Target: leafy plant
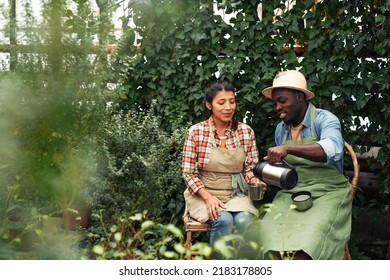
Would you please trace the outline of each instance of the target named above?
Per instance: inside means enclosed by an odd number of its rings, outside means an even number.
[[[315,106],[330,110],[340,118],[345,139],[361,152],[365,152],[373,146],[384,147],[390,142],[387,122],[390,112],[388,105],[390,84],[388,78],[390,45],[386,39],[389,33],[389,5],[381,1],[360,0],[355,3],[344,1],[294,1],[260,1],[240,1],[170,1],[161,0],[150,2],[130,1],[127,22],[133,20],[136,27],[125,29],[123,40],[119,46],[114,68],[120,76],[123,84],[121,95],[123,99],[122,108],[140,110],[150,108],[152,100],[156,100],[155,112],[160,116],[161,126],[168,130],[199,121],[202,114],[203,92],[210,82],[216,78],[230,80],[237,88],[238,118],[244,120],[254,128],[259,149],[263,154],[273,143],[273,133],[278,120],[271,103],[260,94],[261,90],[271,85],[273,77],[281,70],[299,68],[306,75],[309,87],[316,95],[313,101]],[[381,195],[377,202],[388,213],[389,177],[389,149],[381,148],[377,158],[370,159],[371,170],[381,175]],[[213,3],[218,5],[219,13],[214,13]],[[301,43],[303,51],[294,51]],[[176,9],[180,9],[181,13],[175,13]],[[226,15],[225,21],[221,15]]]
[[[161,222],[172,222],[177,223],[181,222],[183,203],[182,195],[184,188],[181,175],[181,151],[184,139],[184,130],[177,130],[169,134],[161,129],[158,122],[159,118],[153,115],[152,110],[145,112],[132,112],[112,114],[101,126],[99,139],[100,155],[98,174],[90,182],[90,189],[94,190],[92,194],[93,206],[96,210],[106,209],[104,213],[106,223],[120,216],[124,213],[137,212],[147,210],[151,219],[157,219]]]
[[[35,210],[40,215],[51,215],[67,207],[80,198],[81,193],[88,195],[84,185],[94,168],[94,154],[90,152],[93,145],[94,132],[105,112],[107,88],[108,64],[107,44],[112,43],[110,24],[106,22],[105,28],[99,29],[99,18],[94,12],[90,1],[76,0],[74,8],[69,8],[67,1],[42,1],[42,12],[39,21],[34,16],[30,1],[23,1],[21,21],[14,18],[5,18],[11,30],[18,36],[11,44],[19,44],[9,50],[10,63],[8,71],[1,71],[0,76],[0,132],[2,145],[0,149],[0,200],[1,217],[7,219],[6,213],[17,207],[24,217],[32,217],[27,214]],[[18,187],[16,199],[10,199],[8,189]],[[8,232],[14,225],[7,221],[2,230],[2,234]],[[102,39],[99,47],[94,47],[96,38]],[[29,223],[24,222],[24,229],[27,230]],[[111,10],[107,9],[107,16]],[[16,33],[16,29],[23,30]],[[19,178],[16,185],[15,178]]]
[[[7,185],[5,189],[1,190],[0,197],[2,202],[4,203],[1,208],[2,212],[0,214],[2,223],[0,227],[0,234],[1,242],[8,243],[11,252],[17,249],[30,249],[41,238],[42,232],[42,223],[47,219],[47,215],[42,214],[42,208],[38,208],[39,203],[37,202],[35,197],[28,199],[30,192],[23,187],[21,178],[17,176],[15,179],[15,183]]]
[[[98,235],[90,234],[90,236],[98,239],[92,249],[93,254],[90,258],[103,259],[137,259],[151,260],[162,259],[181,259],[186,258],[191,254],[195,254],[197,259],[206,259],[211,253],[211,249],[209,245],[205,243],[198,243],[194,245],[188,250],[184,242],[183,233],[179,228],[172,224],[160,224],[147,219],[146,218],[147,211],[143,213],[137,213],[133,215],[124,215],[120,217],[111,225],[104,224],[103,219],[101,219],[104,235]]]
[[[80,151],[89,142],[99,155],[99,174],[88,179],[87,187],[94,190],[91,194],[96,212],[105,207],[105,222],[113,221],[124,212],[148,207],[150,216],[164,222],[179,225],[183,207],[182,184],[180,174],[180,151],[185,128],[201,119],[204,89],[216,78],[230,80],[237,88],[238,118],[250,124],[255,130],[259,149],[263,153],[273,142],[273,131],[278,120],[270,102],[261,96],[260,91],[272,83],[272,79],[279,70],[300,67],[307,77],[309,86],[315,93],[314,105],[333,111],[341,119],[345,139],[363,152],[374,146],[382,147],[376,158],[368,159],[372,171],[380,175],[380,197],[373,203],[381,208],[384,213],[389,213],[389,149],[385,148],[390,142],[387,122],[390,112],[388,107],[389,75],[389,6],[387,2],[360,0],[353,3],[346,1],[296,1],[294,5],[284,1],[260,1],[236,1],[209,0],[189,1],[169,0],[147,1],[129,1],[127,13],[122,19],[124,33],[119,43],[115,41],[110,15],[117,6],[118,1],[97,1],[98,14],[91,7],[93,1],[75,0],[73,10],[63,1],[43,2],[43,21],[36,25],[30,1],[25,1],[23,17],[18,21],[6,16],[11,44],[22,41],[29,46],[9,49],[10,71],[2,71],[0,77],[0,141],[0,198],[3,203],[7,198],[7,189],[15,185],[15,178],[20,178],[20,198],[33,200],[29,208],[48,213],[59,208],[52,200],[65,165],[63,161],[70,151]],[[212,10],[215,3],[228,18],[229,22]],[[118,43],[116,52],[108,55],[107,48],[113,43]],[[305,52],[294,52],[294,44],[303,44]],[[118,96],[121,98],[119,114],[115,113]],[[1,203],[0,208],[3,218],[8,208]],[[106,90],[108,82],[116,91]],[[98,135],[98,143],[88,141]]]

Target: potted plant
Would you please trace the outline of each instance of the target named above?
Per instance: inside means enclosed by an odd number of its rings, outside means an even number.
[[[80,227],[83,228],[88,228],[90,223],[90,221],[91,209],[89,205],[76,205],[66,209],[63,214],[64,226],[67,230],[75,230]]]
[[[87,181],[93,170],[94,165],[92,159],[91,154],[88,148],[84,147],[79,149],[73,148],[69,148],[65,150],[66,152],[64,155],[63,160],[60,166],[60,173],[57,193],[57,199],[59,202],[63,216],[64,226],[66,230],[74,230],[79,227],[86,228],[89,226],[91,211],[90,203],[91,201]]]

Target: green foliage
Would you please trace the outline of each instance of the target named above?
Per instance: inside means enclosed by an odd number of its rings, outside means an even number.
[[[337,4],[325,1],[317,5],[315,13],[308,13],[305,18],[307,27],[314,26],[318,28],[305,28],[301,34],[308,46],[308,50],[303,56],[302,69],[308,76],[312,89],[316,94],[314,101],[316,105],[332,111],[342,120],[345,139],[350,142],[362,146],[361,152],[373,146],[385,147],[390,141],[388,121],[389,111],[386,105],[389,100],[389,94],[390,84],[388,78],[390,67],[388,57],[390,50],[390,46],[383,42],[385,34],[389,34],[389,19],[385,15],[389,13],[389,7],[376,1],[358,1],[353,4],[343,0]],[[379,205],[383,205],[383,201],[388,201],[390,184],[388,184],[389,176],[388,167],[390,162],[388,149],[382,148],[377,158],[370,160],[371,169],[382,176],[381,185],[381,194]],[[352,125],[357,129],[353,132],[349,129]],[[369,124],[365,123],[365,118],[369,118]]]
[[[195,254],[197,259],[203,259],[208,258],[211,253],[211,249],[209,245],[205,243],[198,243],[189,248],[185,245],[183,233],[181,229],[172,224],[161,224],[146,219],[146,211],[143,214],[139,213],[132,215],[123,215],[116,220],[110,225],[104,224],[102,219],[102,226],[104,229],[104,235],[98,235],[91,233],[89,237],[98,238],[97,242],[93,245],[91,259],[105,259],[116,260],[131,259],[136,260],[181,259],[186,258],[191,254]]]
[[[259,93],[262,89],[272,84],[272,79],[279,70],[300,67],[307,77],[310,89],[315,92],[314,105],[333,111],[341,119],[346,140],[362,152],[374,145],[382,147],[377,158],[370,159],[370,167],[381,176],[381,196],[378,202],[384,212],[389,213],[390,136],[387,120],[390,115],[389,100],[389,8],[388,1],[322,1],[315,6],[312,1],[298,1],[292,6],[278,0],[262,1],[262,19],[257,15],[258,1],[165,0],[128,2],[128,15],[122,18],[124,33],[119,43],[115,39],[110,15],[121,1],[97,0],[98,14],[92,11],[92,1],[74,0],[74,9],[69,8],[67,1],[43,1],[43,22],[37,26],[32,14],[31,1],[25,1],[23,18],[8,20],[10,42],[22,41],[28,46],[9,49],[10,71],[0,72],[0,194],[1,246],[9,249],[10,214],[25,215],[24,228],[39,226],[41,217],[75,200],[83,183],[88,182],[83,194],[92,199],[95,212],[94,234],[103,238],[99,258],[114,258],[116,248],[108,247],[108,240],[119,236],[117,231],[105,235],[96,212],[102,209],[104,225],[122,223],[123,213],[141,212],[147,209],[151,220],[168,225],[156,225],[157,235],[144,236],[151,244],[172,230],[172,225],[180,225],[184,205],[182,193],[184,188],[180,173],[180,154],[185,127],[202,119],[204,89],[216,78],[230,80],[237,88],[237,117],[254,127],[260,151],[273,144],[273,131],[278,120],[270,102]],[[143,258],[174,258],[183,254],[183,248],[172,239],[150,248],[141,246]],[[227,22],[213,12],[214,1],[224,13],[236,15]],[[118,43],[115,54],[107,55],[107,47],[113,43]],[[301,44],[306,51],[302,53],[294,52],[294,44]],[[121,100],[119,113],[116,106],[118,96]],[[109,82],[116,91],[106,90]],[[286,10],[281,14],[275,14],[276,9]],[[118,248],[123,248],[123,243],[118,239]],[[132,20],[137,27],[130,27]]]
[[[164,132],[159,125],[159,118],[153,114],[152,109],[146,112],[136,112],[130,111],[126,113],[121,112],[113,114],[102,123],[99,132],[100,161],[98,176],[92,179],[90,189],[93,189],[93,204],[96,209],[104,209],[104,220],[116,219],[124,213],[148,211],[149,218],[163,222],[181,223],[181,217],[183,210],[183,197],[184,185],[181,175],[181,151],[185,134],[184,130],[176,130],[171,133]]]
[[[314,105],[330,110],[341,119],[345,138],[358,151],[358,144],[362,152],[374,145],[383,147],[390,143],[387,121],[390,113],[388,106],[389,90],[389,59],[390,45],[386,39],[389,33],[389,5],[378,1],[360,0],[354,3],[346,1],[322,1],[316,5],[311,1],[297,1],[294,5],[279,1],[262,1],[262,20],[257,15],[258,1],[196,1],[170,1],[161,0],[150,2],[130,1],[129,5],[136,27],[125,31],[114,67],[121,75],[121,80],[126,85],[120,95],[124,98],[122,108],[149,108],[152,100],[157,100],[155,111],[161,118],[161,126],[167,130],[199,121],[202,113],[203,93],[210,82],[217,78],[230,80],[237,88],[238,111],[237,118],[245,120],[254,128],[259,148],[262,152],[273,144],[273,134],[277,119],[270,102],[262,97],[261,90],[272,84],[272,79],[279,70],[300,67],[308,80],[309,88],[317,95],[313,100]],[[378,158],[372,160],[371,168],[384,176],[381,190],[384,200],[388,200],[389,149],[381,149]],[[234,15],[227,23],[211,9],[213,2],[225,13]],[[302,46],[303,52],[293,50],[297,44]],[[182,13],[173,14],[178,7]],[[137,38],[136,44],[128,43]],[[285,12],[276,14],[276,10]]]
[[[91,52],[95,36],[99,37],[96,17],[92,11],[88,1],[76,1],[76,10],[70,10],[64,1],[51,1],[43,3],[42,22],[37,22],[33,15],[30,1],[25,1],[22,20],[18,22],[21,30],[19,41],[23,41],[26,46],[17,46],[16,51],[10,50],[10,71],[1,71],[0,76],[0,136],[2,143],[0,150],[0,220],[5,221],[0,229],[0,235],[8,236],[12,226],[12,216],[24,216],[34,210],[39,214],[52,214],[64,209],[80,198],[80,193],[87,195],[84,188],[89,177],[95,171],[93,134],[105,113],[107,60]],[[25,231],[33,221],[36,225],[39,221],[30,220],[23,222]],[[97,52],[101,49],[107,50],[105,45],[100,45]],[[10,18],[11,23],[16,19]]]
[[[0,126],[5,144],[1,149],[1,163],[10,166],[8,170],[12,169],[9,180],[16,175],[22,177],[23,185],[35,190],[36,194],[45,197],[53,195],[53,185],[59,184],[61,173],[67,164],[68,159],[74,160],[71,154],[76,151],[84,150],[94,143],[89,140],[102,116],[100,106],[104,100],[102,85],[104,85],[104,76],[95,75],[97,71],[103,71],[101,64],[96,56],[91,56],[90,49],[95,31],[94,27],[84,26],[84,21],[88,23],[91,19],[86,11],[87,5],[79,5],[79,17],[77,21],[62,1],[56,1],[45,4],[43,11],[44,22],[37,28],[30,27],[26,42],[33,53],[27,52],[22,52],[17,57],[15,68],[8,72],[3,72],[0,78],[2,91],[0,112],[2,119]],[[84,152],[83,157],[88,163],[89,159]],[[32,21],[31,14],[28,18]]]
[[[261,22],[257,16],[257,4],[239,1],[219,3],[221,8],[226,8],[226,12],[237,12],[236,18],[231,19],[231,23],[226,23],[220,15],[213,14],[211,1],[193,1],[181,7],[182,1],[156,1],[152,7],[146,7],[139,3],[135,4],[130,3],[129,7],[134,13],[134,21],[137,26],[134,30],[128,29],[124,38],[134,38],[134,32],[140,35],[139,46],[122,45],[118,52],[118,63],[116,67],[121,71],[126,68],[124,83],[130,87],[125,92],[127,98],[122,104],[128,108],[149,108],[152,99],[157,99],[156,113],[162,117],[162,127],[170,129],[199,121],[202,116],[204,91],[211,81],[217,78],[230,80],[238,88],[238,108],[237,117],[242,120],[246,118],[248,123],[252,124],[258,136],[258,142],[262,144],[272,142],[271,137],[275,116],[267,113],[272,112],[272,106],[259,93],[261,89],[269,85],[270,80],[281,67],[281,62],[287,60],[290,67],[298,65],[292,52],[283,53],[275,48],[272,38],[277,26],[268,25],[271,15]],[[182,11],[179,16],[166,17],[171,7],[180,7]],[[256,124],[265,122],[271,125],[257,128]],[[126,62],[130,67],[122,67]],[[168,24],[169,28],[163,28]]]
[[[260,244],[257,242],[246,239],[244,236],[237,234],[229,234],[231,235],[226,235],[217,240],[215,244],[215,250],[220,254],[219,258],[224,259],[236,260],[241,259],[262,259],[262,252]]]

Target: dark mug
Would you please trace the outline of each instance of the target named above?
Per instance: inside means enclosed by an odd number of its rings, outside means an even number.
[[[259,183],[249,183],[248,186],[248,194],[250,199],[254,201],[262,200],[264,197],[263,184]]]
[[[298,179],[298,174],[293,166],[288,163],[284,158],[281,162],[271,164],[266,161],[261,162],[256,164],[253,171],[254,175],[262,181],[269,185],[273,185],[285,189],[291,189],[295,187],[297,183]]]

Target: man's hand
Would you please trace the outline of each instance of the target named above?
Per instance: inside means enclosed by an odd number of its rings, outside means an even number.
[[[276,147],[269,148],[268,150],[267,157],[266,155],[263,159],[269,162],[270,163],[281,162],[284,157],[287,156],[288,153],[286,148],[284,147],[286,146],[274,146]]]

